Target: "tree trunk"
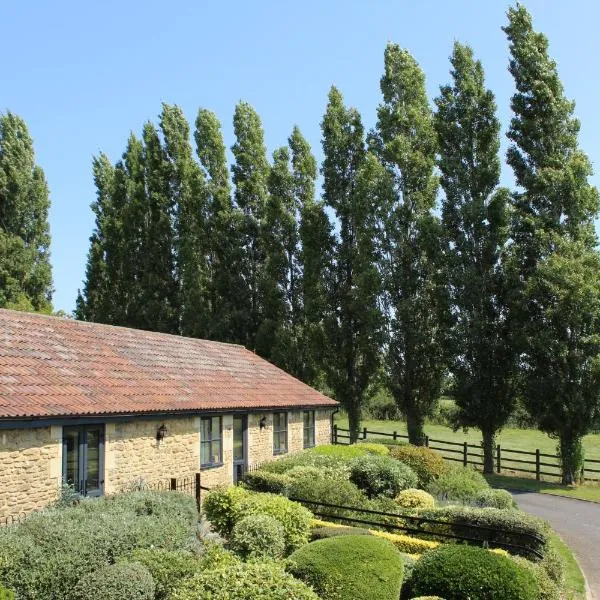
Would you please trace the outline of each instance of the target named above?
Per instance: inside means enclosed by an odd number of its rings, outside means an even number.
[[[347,410],[348,415],[349,427],[350,444],[354,444],[358,441],[360,433],[360,426],[361,414],[360,407],[353,404],[349,404]]]
[[[483,473],[490,474],[494,473],[494,459],[495,437],[495,432],[491,430],[482,430],[483,442]]]
[[[424,417],[416,411],[407,411],[406,415],[407,423],[407,430],[409,439],[409,443],[417,446],[421,446],[425,445],[424,421]]]
[[[569,432],[565,432],[560,434],[559,438],[562,476],[562,483],[566,485],[573,485],[579,481],[581,470],[583,463],[583,453],[582,438]]]

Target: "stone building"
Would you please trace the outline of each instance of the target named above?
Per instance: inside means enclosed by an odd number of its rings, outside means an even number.
[[[203,486],[235,482],[248,466],[330,441],[332,413],[338,404],[269,363],[242,346],[0,309],[0,517],[30,512],[54,500],[62,482],[68,482],[86,496],[116,493],[140,478],[149,483],[193,476],[200,471]]]

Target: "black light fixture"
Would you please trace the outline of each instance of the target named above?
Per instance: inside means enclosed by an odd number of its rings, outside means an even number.
[[[167,428],[164,423],[158,428],[156,435],[156,438],[159,442],[163,440],[167,434],[168,432]]]
[[[266,416],[262,416],[262,417],[259,422],[260,431],[266,427]]]

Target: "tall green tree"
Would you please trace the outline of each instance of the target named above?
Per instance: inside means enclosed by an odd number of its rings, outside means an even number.
[[[317,163],[309,145],[298,127],[295,127],[288,141],[292,156],[292,166],[294,185],[294,195],[298,213],[298,235],[300,242],[300,250],[298,256],[298,267],[300,278],[296,291],[299,296],[297,300],[291,302],[292,306],[298,306],[299,316],[292,314],[292,324],[298,323],[298,344],[295,363],[289,363],[290,372],[305,382],[318,387],[323,387],[325,342],[324,321],[327,303],[326,274],[332,259],[333,236],[331,224],[325,210],[324,203],[315,198],[315,184],[317,176]]]
[[[207,224],[205,236],[207,241],[209,275],[208,279],[211,316],[209,338],[229,342],[246,343],[245,335],[247,320],[246,290],[242,269],[242,231],[243,213],[235,207],[232,200],[225,146],[221,130],[221,125],[215,114],[205,109],[200,109],[196,119],[195,137],[197,154],[205,174],[207,198],[206,202]]]
[[[388,44],[385,53],[385,70],[380,82],[384,102],[378,107],[378,120],[372,144],[391,181],[387,195],[389,201],[382,206],[382,253],[381,268],[384,275],[384,293],[388,332],[386,366],[390,389],[399,408],[406,416],[409,439],[412,444],[424,444],[424,421],[434,408],[439,396],[446,365],[446,310],[445,287],[440,275],[442,251],[440,222],[434,213],[438,183],[434,172],[437,144],[432,112],[426,95],[424,74],[413,57],[395,44]]]
[[[443,86],[436,102],[435,124],[439,142],[439,167],[444,195],[442,218],[445,239],[449,245],[445,265],[452,309],[455,320],[449,339],[456,403],[458,408],[457,425],[478,427],[483,435],[484,472],[494,472],[495,435],[506,423],[514,407],[516,354],[512,340],[508,306],[510,279],[507,275],[505,260],[509,226],[508,206],[509,191],[498,187],[500,175],[499,140],[500,124],[496,115],[496,105],[493,93],[485,87],[484,72],[481,63],[475,60],[471,48],[456,42],[451,59],[452,84]]]
[[[210,334],[212,314],[210,299],[210,280],[208,234],[207,193],[203,172],[194,160],[190,139],[189,125],[180,107],[163,104],[160,121],[166,155],[168,163],[170,196],[174,205],[175,227],[175,247],[177,276],[179,287],[179,319],[180,333],[185,336],[206,338]]]
[[[48,220],[49,192],[43,170],[35,162],[33,142],[25,122],[11,111],[0,116],[0,307],[47,312],[51,311],[52,279],[50,260],[50,237]]]
[[[167,155],[155,126],[148,121],[143,127],[144,166],[147,197],[147,205],[145,213],[145,226],[142,236],[141,251],[142,255],[141,284],[141,296],[136,321],[138,328],[178,334],[179,290],[175,270],[175,231],[174,227],[175,205],[170,186],[170,166]]]
[[[268,182],[270,167],[267,157],[261,120],[255,110],[247,103],[241,102],[236,106],[233,123],[236,141],[232,148],[235,161],[232,166],[233,180],[235,187],[235,201],[243,216],[241,224],[243,255],[241,272],[246,282],[244,298],[247,309],[247,321],[244,334],[245,344],[249,349],[255,349],[257,336],[264,317],[265,254],[263,230],[268,197]]]
[[[507,153],[507,161],[513,169],[519,190],[515,195],[513,232],[516,269],[523,286],[515,302],[520,319],[521,357],[526,405],[543,430],[559,439],[563,482],[572,483],[577,476],[583,454],[581,441],[597,413],[600,393],[597,309],[597,258],[594,225],[600,206],[598,191],[588,182],[592,172],[590,161],[578,146],[579,121],[573,116],[574,104],[565,97],[556,64],[549,56],[547,37],[533,29],[531,16],[521,4],[508,10],[508,24],[504,29],[509,41],[511,58],[508,66],[517,87],[511,103],[513,114],[508,136],[512,143]]]
[[[364,130],[359,113],[354,109],[345,106],[340,92],[332,86],[322,126],[324,159],[322,168],[324,199],[326,206],[333,210],[339,223],[339,230],[332,253],[332,261],[327,270],[328,304],[324,323],[328,348],[325,364],[328,381],[335,394],[348,413],[351,444],[358,439],[361,412],[369,384],[378,366],[380,349],[381,317],[378,302],[380,291],[380,280],[377,268],[376,241],[376,208],[380,200],[377,193],[381,185],[379,162],[365,150]]]

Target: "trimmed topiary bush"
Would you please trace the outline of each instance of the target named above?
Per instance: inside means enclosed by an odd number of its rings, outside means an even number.
[[[372,454],[384,456],[389,455],[389,449],[381,444],[362,442],[362,443],[350,445],[339,445],[337,444],[317,446],[309,451],[312,454],[338,457],[347,460],[368,454]]]
[[[285,534],[283,526],[275,517],[264,514],[251,514],[239,520],[233,528],[229,546],[237,554],[245,559],[277,559],[283,556],[285,549]]]
[[[371,530],[372,535],[385,539],[391,542],[400,552],[410,554],[419,554],[436,548],[441,544],[435,541],[425,540],[408,535],[391,533],[377,530]]]
[[[239,513],[241,503],[249,498],[251,493],[241,487],[235,486],[229,486],[227,487],[218,487],[210,491],[205,497],[202,505],[203,511],[206,517],[210,522],[213,528],[221,535],[227,537],[229,536],[234,525],[240,517]]]
[[[352,535],[371,535],[371,532],[367,529],[348,526],[322,526],[311,529],[311,542],[320,539],[325,539],[333,537]]]
[[[71,598],[75,600],[124,600],[153,600],[155,593],[155,583],[148,569],[139,563],[118,563],[104,567],[82,577],[73,590]]]
[[[290,479],[288,475],[283,473],[274,473],[267,471],[261,469],[253,472],[249,472],[245,475],[243,480],[244,486],[248,489],[259,492],[266,492],[284,494],[290,482]]]
[[[444,500],[457,500],[466,504],[472,503],[479,492],[483,490],[488,490],[489,486],[482,474],[470,468],[460,467],[455,467],[441,475],[429,484],[428,491],[434,496]]]
[[[421,487],[427,487],[435,480],[448,471],[450,467],[443,459],[441,455],[432,449],[425,447],[415,446],[407,444],[399,444],[401,445],[390,446],[390,456],[411,467],[418,477],[418,485]]]
[[[156,548],[149,549],[135,549],[129,557],[130,561],[143,565],[151,574],[155,584],[155,600],[162,600],[167,598],[169,594],[182,580],[190,577],[199,571],[201,567],[198,558],[189,553],[182,551],[173,551]]]
[[[313,588],[322,600],[398,600],[403,579],[403,563],[401,555],[390,542],[371,536],[357,535],[318,540],[299,549],[291,555],[289,569],[292,574],[305,582]]]
[[[540,563],[534,563],[522,557],[517,556],[513,556],[512,559],[515,563],[527,570],[532,574],[539,588],[539,593],[538,600],[561,600],[561,589],[550,577],[544,568]]]
[[[409,467],[387,456],[367,455],[353,459],[350,465],[350,480],[370,498],[381,496],[395,497],[401,490],[417,486],[417,476]]]
[[[423,490],[413,488],[409,488],[400,492],[395,499],[396,503],[401,507],[405,509],[427,509],[435,507],[435,500],[429,493]]]
[[[549,527],[544,521],[520,511],[488,508],[477,508],[458,506],[450,506],[429,510],[420,511],[419,517],[440,520],[445,523],[424,523],[419,526],[424,533],[451,533],[488,543],[491,548],[504,548],[515,554],[521,554],[528,558],[533,558],[535,551],[543,556],[548,552],[548,545]],[[439,537],[440,541],[451,543],[450,539]],[[490,529],[477,528],[473,525]]]
[[[273,517],[279,521],[283,527],[285,544],[285,553],[288,554],[308,542],[312,515],[310,511],[298,503],[290,500],[285,497],[267,493],[263,494],[251,494],[246,498],[242,500],[239,506],[238,519],[251,515],[263,514]]]
[[[501,489],[481,489],[474,497],[472,503],[474,506],[495,508],[502,509],[516,509],[517,505],[512,496],[508,491]]]
[[[540,563],[551,579],[562,589],[566,574],[566,566],[564,560],[554,545],[552,538],[550,538],[547,547],[546,546],[544,557]]]
[[[425,554],[414,566],[408,587],[411,593],[408,597],[428,595],[438,595],[449,600],[496,600],[500,599],[521,600],[537,600],[540,591],[533,575],[510,559],[477,547],[461,545],[443,545]]]
[[[205,571],[182,583],[180,587],[171,595],[171,600],[319,600],[318,596],[307,586],[284,571],[281,566],[275,563],[251,563],[239,563],[231,566]]]

